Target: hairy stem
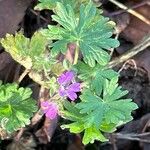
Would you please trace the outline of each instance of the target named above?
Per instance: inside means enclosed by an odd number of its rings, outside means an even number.
[[[79,47],[77,42],[76,46],[74,58],[74,62],[73,63],[74,65],[77,64],[79,55]]]
[[[25,69],[24,71],[20,76],[17,82],[18,84],[21,83],[21,82],[24,78],[30,71],[29,69]]]

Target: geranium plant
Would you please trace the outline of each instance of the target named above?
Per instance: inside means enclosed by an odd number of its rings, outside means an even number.
[[[53,11],[52,19],[55,21],[56,25],[48,25],[46,29],[41,29],[34,34],[31,39],[25,37],[22,32],[19,32],[14,35],[7,34],[5,38],[1,39],[1,44],[14,60],[24,66],[30,78],[32,79],[44,88],[49,89],[49,98],[41,102],[40,107],[47,118],[52,120],[59,116],[70,121],[71,122],[60,127],[69,129],[73,133],[84,133],[83,138],[83,144],[93,143],[94,140],[107,141],[104,133],[111,133],[115,131],[117,127],[132,120],[131,112],[137,108],[137,105],[130,99],[123,98],[128,92],[122,89],[118,84],[118,80],[119,74],[106,66],[110,60],[110,50],[119,46],[119,42],[115,39],[112,38],[114,27],[115,24],[107,18],[102,15],[102,11],[98,9],[93,2],[86,0],[79,1],[71,0],[39,0],[39,4],[34,8],[38,10],[49,9]],[[18,83],[11,83],[13,84],[0,85],[0,127],[8,133],[18,130],[28,124],[30,124],[30,119],[37,110],[37,105],[31,97],[31,90],[28,88],[19,87]],[[69,51],[73,60],[69,59],[67,55]],[[72,49],[68,45],[74,45]]]

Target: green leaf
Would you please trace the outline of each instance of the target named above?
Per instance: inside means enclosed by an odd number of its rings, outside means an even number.
[[[64,101],[63,106],[64,104],[64,107],[68,110],[64,111],[63,112],[64,115],[63,116],[68,119],[72,121],[82,122],[82,121],[84,118],[84,114],[82,114],[78,111],[80,110],[76,108],[74,103],[71,103],[67,101]]]
[[[118,77],[114,76],[113,78],[108,80],[105,77],[102,88],[102,93],[101,95],[97,95],[95,91],[88,89],[83,90],[81,95],[80,98],[81,101],[76,104],[72,104],[68,102],[64,105],[66,109],[64,115],[65,113],[65,118],[68,119],[74,123],[69,124],[62,126],[65,128],[69,128],[71,132],[76,133],[78,133],[84,131],[83,143],[86,144],[90,142],[92,143],[95,140],[105,141],[107,139],[101,134],[101,130],[102,132],[111,133],[115,131],[117,126],[121,125],[132,120],[131,112],[139,107],[130,99],[123,99],[122,96],[126,95],[128,91],[123,91],[120,86],[117,85]]]
[[[64,4],[65,5],[69,4],[73,6],[75,7],[73,8],[78,8],[78,5],[82,3],[84,3],[89,0],[38,0],[40,3],[35,6],[34,9],[36,10],[40,10],[40,11],[44,9],[53,10],[55,9],[57,2],[60,2]]]
[[[37,110],[36,102],[31,98],[32,91],[28,88],[19,88],[17,84],[7,84],[5,85],[0,85],[0,123],[1,121],[0,125],[3,129],[10,133],[17,130],[22,127],[24,127],[29,124],[30,124],[30,119],[33,115],[33,112],[36,112]]]
[[[43,35],[45,36],[50,40],[56,39],[57,40],[62,38],[62,36],[61,36],[64,32],[63,28],[58,26],[48,25],[48,29],[43,29],[41,30]]]
[[[84,128],[83,124],[78,122],[75,122],[70,124],[64,125],[62,125],[61,128],[64,129],[69,128],[69,131],[72,133],[79,133],[83,131],[84,129]]]
[[[116,131],[116,129],[117,125],[112,123],[109,124],[104,121],[103,121],[101,125],[100,126],[100,130],[104,132],[111,133],[115,131]]]
[[[77,64],[73,66],[73,68],[78,74],[78,78],[82,80],[82,81],[86,81],[91,79],[91,77],[92,79],[94,75],[95,76],[97,69],[97,67],[93,67],[93,68],[81,61],[77,61],[79,62]]]
[[[25,67],[25,68],[30,69],[31,69],[32,65],[32,61],[30,57],[28,56],[26,56],[26,51],[30,48],[28,47],[29,43],[29,39],[24,37],[24,35],[20,32],[21,33],[16,33],[15,38],[13,35],[7,34],[6,33],[6,37],[1,39],[1,43],[2,45],[8,53],[10,53],[13,59],[14,59]]]
[[[102,142],[104,142],[108,141],[99,130],[93,127],[92,127],[85,129],[85,132],[83,138],[83,144],[85,144],[85,145],[89,143],[94,143],[94,140],[98,140]]]
[[[115,77],[118,78],[118,73],[111,69],[108,69],[104,67],[97,64],[96,66],[92,68],[86,64],[82,62],[79,61],[77,65],[74,66],[74,71],[75,69],[78,73],[78,77],[82,80],[88,82],[90,86],[90,89],[95,92],[96,92],[97,95],[101,95],[102,90],[104,85],[105,79],[111,80],[111,79]],[[113,89],[113,86],[112,87]]]
[[[40,72],[46,69],[48,71],[50,71],[51,66],[57,62],[50,56],[49,55],[46,49],[47,43],[48,45],[48,40],[43,36],[42,36],[40,32],[35,32],[35,33],[32,37],[30,41],[30,39],[25,37],[22,32],[18,32],[20,33],[16,33],[15,36],[8,34],[7,33],[6,37],[1,39],[1,41],[2,45],[5,49],[13,58],[15,60],[25,67],[25,68],[30,69],[37,70],[35,71]]]
[[[38,0],[40,3],[35,6],[34,9],[36,10],[40,10],[47,9],[51,10],[55,7],[56,3],[56,1],[60,1],[58,0]]]
[[[77,108],[80,109],[80,113],[86,113],[90,115],[86,116],[85,120],[86,124],[86,127],[89,127],[94,125],[97,128],[99,128],[99,124],[100,125],[102,121],[105,108],[105,104],[104,106],[101,98],[96,96],[92,94],[90,90],[85,90],[87,91],[84,91],[82,95],[81,94],[80,99],[83,101],[77,104],[76,105]]]
[[[106,104],[107,104],[108,110],[105,115],[104,117],[107,123],[111,123],[118,124],[120,121],[122,124],[128,122],[132,120],[131,113],[134,110],[138,108],[137,104],[133,103],[131,99],[123,99],[121,98],[129,92],[125,91],[122,91],[120,85],[119,87],[117,81],[119,80],[116,78],[112,78],[111,81],[106,80],[103,92],[103,99]]]
[[[84,120],[86,116],[86,114],[82,114],[80,113],[78,108],[76,108],[74,103],[71,103],[66,101],[65,100],[64,105],[67,110],[66,109],[63,113],[65,118],[69,119],[70,120],[75,122],[69,124],[63,125],[61,127],[62,129],[67,128],[69,128],[70,132],[75,133],[79,133],[83,131],[84,131],[83,143],[86,144],[95,142],[94,141],[94,140],[107,141],[107,140],[102,134],[98,128],[97,130],[94,126],[90,127],[85,127]]]
[[[55,26],[49,26],[49,29],[47,29],[41,30],[41,33],[48,38],[52,40],[59,40],[53,43],[52,46],[52,54],[55,56],[59,54],[60,52],[64,54],[67,50],[67,45],[70,43],[76,43],[82,53],[84,61],[93,68],[98,62],[101,65],[105,65],[109,62],[110,57],[107,51],[118,46],[119,42],[115,39],[111,38],[114,26],[109,22],[109,19],[102,16],[97,17],[97,10],[95,6],[94,6],[92,2],[90,2],[87,6],[82,5],[80,6],[80,10],[79,17],[76,17],[74,9],[72,5],[64,5],[61,3],[57,3],[56,9],[55,11],[55,15],[52,15],[53,20],[57,22],[61,25],[61,27]]]

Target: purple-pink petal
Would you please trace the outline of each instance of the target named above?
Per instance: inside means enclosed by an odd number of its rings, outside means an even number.
[[[41,106],[44,107],[48,107],[49,106],[49,102],[47,101],[43,101],[42,103],[41,101]]]
[[[58,78],[58,83],[60,84],[59,93],[60,96],[63,97],[67,97],[72,100],[74,100],[78,97],[77,96],[76,92],[79,92],[81,90],[80,85],[80,83],[75,83],[73,82],[74,76],[74,72],[72,71],[68,71],[64,73]]]
[[[44,101],[46,102],[42,102],[41,104],[44,114],[45,112],[46,117],[52,119],[56,118],[58,112],[58,108],[56,103],[52,102]]]
[[[79,92],[81,90],[80,85],[80,83],[71,83],[73,84],[69,85],[68,90],[70,91]]]
[[[49,109],[46,114],[45,114],[47,118],[54,119],[55,119],[57,115],[57,111],[54,109]]]
[[[66,91],[62,86],[59,90],[59,95],[63,97],[66,96]]]
[[[72,82],[71,81],[74,77],[74,73],[72,71],[68,71],[64,73],[60,76],[59,75],[58,82],[60,85],[70,83],[68,82]]]
[[[73,101],[76,99],[77,99],[77,94],[75,92],[71,91],[68,90],[67,93],[67,95],[69,98],[70,99]]]

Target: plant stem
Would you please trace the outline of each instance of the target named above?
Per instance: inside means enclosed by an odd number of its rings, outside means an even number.
[[[21,82],[24,78],[29,72],[30,70],[29,69],[25,69],[24,71],[20,76],[17,82],[19,85]]]
[[[75,52],[73,65],[77,64],[79,55],[79,47],[77,42]]]

